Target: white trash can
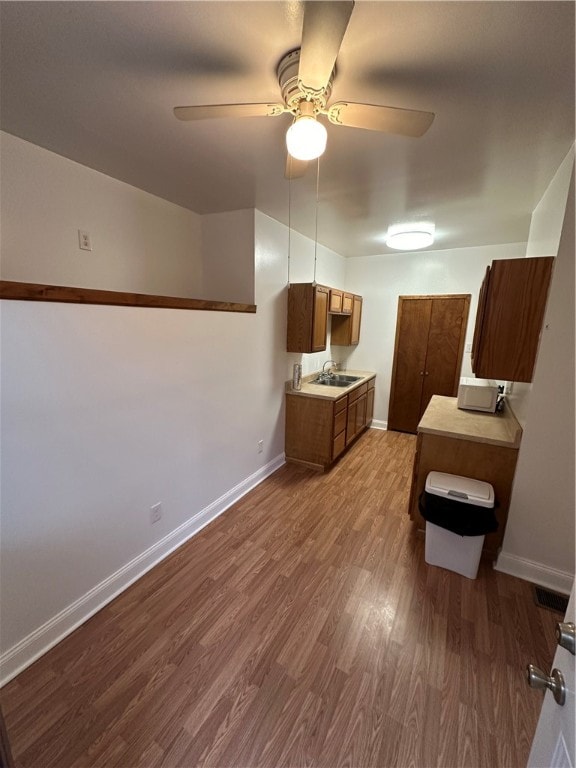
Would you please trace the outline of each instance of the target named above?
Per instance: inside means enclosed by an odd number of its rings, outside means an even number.
[[[445,568],[471,579],[476,579],[486,532],[495,531],[498,525],[494,513],[495,500],[493,487],[489,483],[465,477],[432,471],[427,477],[421,511],[426,520],[425,560],[428,564]]]

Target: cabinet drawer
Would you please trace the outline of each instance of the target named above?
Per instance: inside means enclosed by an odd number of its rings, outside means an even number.
[[[375,378],[371,378],[367,383],[367,387],[368,389],[372,389],[375,388]]]
[[[355,402],[356,400],[367,392],[368,386],[366,382],[359,387],[348,395],[348,400],[349,404]]]
[[[345,409],[336,414],[334,420],[334,425],[333,434],[335,437],[345,430],[346,426],[347,413]]]
[[[332,459],[334,460],[341,454],[344,449],[346,445],[346,433],[344,429],[333,441],[333,452]]]
[[[346,409],[348,403],[348,399],[347,396],[345,396],[335,402],[334,405],[334,413],[335,415],[340,412]]]

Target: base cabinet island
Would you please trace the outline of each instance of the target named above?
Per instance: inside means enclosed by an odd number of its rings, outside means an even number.
[[[290,381],[286,385],[285,434],[285,453],[286,461],[305,465],[323,472],[332,465],[344,450],[369,427],[373,417],[374,401],[375,373],[360,371],[346,371],[346,375],[358,377],[356,381],[345,387],[335,387],[312,383],[317,374],[306,376],[303,381],[301,390],[293,390]]]
[[[522,432],[522,428],[506,404],[502,413],[495,414],[457,409],[457,398],[434,395],[418,426],[417,443],[409,505],[409,514],[418,530],[425,530],[426,523],[419,511],[419,500],[425,486],[427,476],[430,471],[436,471],[463,476],[487,482],[493,486],[496,500],[495,512],[499,525],[498,530],[486,535],[482,554],[484,558],[495,559],[502,542],[505,531],[514,476]]]

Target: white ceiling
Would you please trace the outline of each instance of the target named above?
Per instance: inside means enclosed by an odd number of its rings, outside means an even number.
[[[290,117],[226,119],[187,123],[176,120],[171,109],[177,105],[280,101],[275,69],[283,54],[299,46],[302,20],[301,2],[11,2],[1,1],[1,127],[6,131],[202,214],[254,207],[283,222],[291,226],[313,237],[317,223],[319,241],[346,256],[387,253],[382,239],[388,225],[406,219],[428,217],[436,223],[438,249],[526,241],[531,213],[574,139],[574,2],[373,2],[357,1],[340,51],[332,98],[431,111],[437,116],[426,136],[415,139],[328,125],[328,147],[319,169],[319,201],[316,207],[316,166],[291,184],[284,179],[285,133]]]

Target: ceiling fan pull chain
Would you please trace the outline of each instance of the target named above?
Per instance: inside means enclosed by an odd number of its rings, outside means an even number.
[[[287,273],[288,287],[290,284],[290,277],[291,255],[291,183],[292,185],[291,172],[288,178],[289,183],[288,192],[288,254],[287,265],[288,275]],[[290,155],[288,155],[288,162],[292,165],[292,159]]]
[[[317,252],[318,236],[318,214],[319,192],[319,176],[320,156],[317,159],[317,167],[316,190],[315,213],[315,229],[314,252],[314,283],[316,283]]]

